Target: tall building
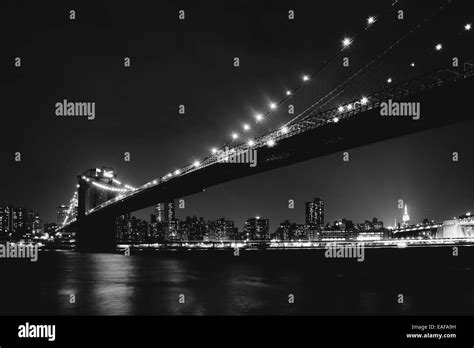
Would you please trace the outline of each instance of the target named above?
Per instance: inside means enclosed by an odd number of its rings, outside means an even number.
[[[7,237],[12,231],[12,207],[8,206],[4,207],[0,207],[0,237]]]
[[[138,219],[140,220],[138,221],[137,226],[137,238],[136,240],[140,242],[144,242],[148,240],[147,238],[149,229],[149,224],[147,221]]]
[[[119,242],[130,243],[138,243],[150,241],[149,236],[150,227],[148,222],[137,218],[133,216],[129,213],[116,217],[116,237]]]
[[[183,223],[182,221],[177,219],[174,219],[169,221],[169,222],[166,226],[165,224],[164,233],[164,240],[167,241],[171,241],[186,240],[188,239],[187,230],[182,228]]]
[[[156,221],[161,223],[162,222],[169,222],[175,219],[175,208],[174,201],[169,201],[171,202],[158,203],[155,208],[156,217]]]
[[[246,220],[244,227],[244,231],[245,239],[252,240],[264,240],[269,239],[269,219],[262,219],[259,217],[254,218],[250,218]]]
[[[0,207],[0,240],[2,237],[6,237],[7,230],[6,225],[6,216],[4,211],[4,207]]]
[[[208,226],[202,217],[198,219],[196,216],[191,217],[187,216],[185,221],[183,221],[182,227],[185,231],[185,235],[180,236],[180,239],[183,240],[189,239],[190,240],[203,240],[206,235],[208,235]]]
[[[13,223],[13,230],[18,237],[22,236],[28,232],[27,227],[28,229],[27,218],[28,220],[27,211],[25,208],[14,208],[13,211],[13,217],[12,215]]]
[[[382,230],[384,226],[383,222],[374,217],[372,221],[372,226],[374,230]]]
[[[18,208],[10,206],[0,207],[0,238],[5,237],[21,238],[31,236],[36,230],[41,228],[41,222],[38,214],[35,214],[32,210],[28,210],[24,208]]]
[[[404,213],[402,219],[403,223],[403,227],[405,227],[409,226],[410,218],[408,214],[407,207],[407,205],[405,205],[404,209]]]
[[[65,220],[67,216],[68,207],[65,205],[61,205],[57,207],[57,222],[56,220],[57,225],[61,226]]]
[[[305,213],[306,220],[306,225],[320,226],[320,227],[324,226],[324,204],[323,200],[319,198],[315,198],[314,200],[310,202],[306,202],[305,206],[306,208],[306,215]]]
[[[207,233],[206,237],[211,241],[218,241],[233,240],[237,239],[236,230],[234,226],[234,222],[230,220],[226,220],[223,218],[211,221],[208,222]]]
[[[117,241],[122,242],[130,242],[131,238],[129,224],[131,217],[130,213],[127,213],[116,218],[116,233]]]
[[[146,221],[139,219],[134,216],[132,216],[128,221],[128,242],[137,243],[143,242],[144,241],[148,231],[148,224]]]
[[[27,215],[27,230],[28,234],[32,234],[34,229],[35,214],[32,210],[28,210]]]
[[[39,216],[39,214],[35,214],[33,222],[33,226],[32,230],[33,234],[41,234],[42,231],[41,226],[41,220]]]

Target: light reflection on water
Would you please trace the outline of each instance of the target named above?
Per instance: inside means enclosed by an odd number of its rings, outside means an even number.
[[[440,269],[440,264],[432,264],[433,272],[428,268],[421,273],[416,269],[402,271],[398,264],[392,266],[374,259],[373,264],[324,259],[321,255],[282,251],[244,253],[238,257],[233,257],[232,251],[211,251],[184,253],[138,254],[134,255],[81,253],[72,251],[50,251],[41,253],[38,263],[31,263],[21,260],[0,264],[0,270],[4,286],[0,287],[0,297],[10,299],[1,308],[0,314],[123,315],[212,315],[269,314],[273,315],[290,314],[318,315],[353,314],[470,314],[474,309],[474,285],[472,281],[472,268],[465,264],[457,268]],[[401,292],[405,294],[403,305],[396,302],[397,295]],[[288,303],[289,294],[295,295],[295,304]],[[179,303],[180,295],[184,295],[185,303]],[[75,296],[75,304],[70,301],[71,293]],[[459,284],[454,289],[450,284]],[[443,297],[435,295],[442,293]]]

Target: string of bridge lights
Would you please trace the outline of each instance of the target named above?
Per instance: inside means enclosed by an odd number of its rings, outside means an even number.
[[[254,116],[257,123],[265,119],[265,117],[270,115],[277,107],[288,99],[297,91],[303,87],[302,83],[292,90],[286,90],[286,97],[284,97],[278,102],[269,102],[269,110],[264,114],[258,113]],[[358,105],[366,105],[369,101],[367,97],[362,97],[360,101],[343,106],[338,107],[338,112],[350,111]],[[342,41],[342,51],[351,45],[355,39],[346,36]],[[373,25],[378,19],[376,16],[371,16],[367,18],[367,25],[364,30]],[[233,141],[240,139],[240,134],[235,131],[230,134]],[[315,76],[303,75],[301,78],[304,83],[309,81]],[[251,127],[248,123],[244,123],[242,126],[244,132],[250,131]],[[469,31],[473,28],[471,22],[464,25],[464,31]],[[434,46],[436,51],[440,51],[444,48],[442,43],[438,43]],[[254,145],[254,141],[250,139],[246,144],[250,147]],[[388,77],[386,81],[390,85],[393,81],[393,77]],[[212,148],[210,153],[214,154],[218,151],[216,148]],[[284,134],[287,131],[286,127],[281,128]],[[411,62],[410,66],[415,68],[415,62]],[[334,118],[334,122],[338,122],[338,118]]]
[[[121,194],[128,192],[132,192],[138,189],[127,184],[123,184],[118,180],[112,177],[112,182],[117,185],[124,186],[122,187],[115,187],[98,182],[91,179],[83,175],[82,178],[85,181],[100,189],[111,192],[117,192]],[[78,204],[78,193],[76,190],[73,194],[73,196],[69,202],[69,206],[64,220],[62,224],[63,226],[67,224],[75,208]],[[76,187],[79,188],[79,184],[77,184]]]
[[[344,37],[342,41],[342,47],[335,57],[324,63],[322,67],[317,70],[310,75],[305,74],[301,76],[301,83],[291,90],[287,90],[284,97],[277,101],[278,102],[272,101],[268,104],[268,110],[263,113],[256,113],[254,116],[254,124],[264,121],[274,111],[282,104],[297,92],[304,87],[304,85],[317,75],[325,66],[351,45],[354,41],[357,35],[351,38],[349,37]],[[369,16],[366,21],[367,25],[365,26],[364,31],[371,27],[379,19],[375,16]],[[179,168],[174,171],[169,173],[162,177],[162,180],[166,181],[172,177],[180,175],[182,171]],[[240,138],[241,134],[235,131],[234,131],[229,134],[233,142]],[[244,132],[249,132],[252,128],[249,123],[245,123],[241,126]],[[277,143],[274,139],[269,139],[266,143],[267,146],[272,147]],[[196,168],[200,167],[202,163],[196,159],[192,164],[192,168]],[[283,126],[280,130],[282,134],[286,134],[290,131],[287,126]],[[255,144],[255,140],[249,139],[246,144],[252,148]],[[364,96],[359,103],[363,105],[368,104],[368,99]],[[211,154],[214,155],[218,153],[219,149],[214,146],[211,150]],[[156,184],[156,180],[155,180],[144,185],[145,186],[152,184]],[[346,106],[350,110],[353,106]],[[337,117],[333,121],[338,122]],[[392,5],[396,3],[395,1]],[[225,145],[221,147],[222,149]]]
[[[319,69],[310,75],[305,74],[301,76],[301,83],[291,90],[287,90],[284,97],[282,97],[278,102],[272,101],[268,103],[268,110],[263,113],[256,113],[254,116],[254,125],[255,125],[263,121],[282,104],[290,98],[297,92],[304,87],[304,85],[314,78],[314,76],[321,70]],[[337,108],[340,113],[353,110],[360,106],[365,106],[370,102],[368,98],[364,96],[358,101],[345,105],[341,105]],[[352,37],[344,37],[341,42],[342,46],[336,57],[354,42],[354,40],[360,33]],[[366,25],[362,32],[367,30],[375,24],[380,18],[376,16],[369,16],[366,20]],[[162,180],[165,181],[173,177],[181,174],[185,170],[177,169],[162,177]],[[234,141],[239,140],[242,134],[236,131],[231,131],[230,136],[231,140]],[[244,123],[242,126],[242,132],[249,132],[252,128],[249,123]],[[201,166],[203,162],[196,160],[191,164],[191,168],[197,168]],[[279,129],[282,134],[286,134],[290,131],[286,124]],[[269,147],[273,147],[276,143],[275,139],[270,139],[265,143]],[[463,26],[465,31],[469,31],[473,28],[471,23],[467,23]],[[444,48],[442,43],[438,43],[434,46],[436,51],[440,51]],[[249,139],[246,144],[249,147],[253,147],[255,143],[254,139]],[[215,155],[219,152],[219,148],[213,147],[210,154]],[[390,85],[393,81],[393,77],[388,77],[386,81]],[[145,186],[158,183],[156,179],[144,185]],[[339,122],[339,117],[334,117],[331,121],[335,123]],[[410,66],[415,68],[415,62],[411,62]],[[392,5],[392,6],[398,2],[396,0]],[[221,149],[226,146],[225,144]]]
[[[101,189],[106,191],[123,193],[133,191],[137,189],[127,184],[124,184],[123,187],[116,187],[105,184],[91,179],[83,175],[82,179],[88,183],[90,183],[95,186]],[[112,182],[117,185],[122,185],[122,182],[114,178],[112,178]]]
[[[254,118],[255,118],[254,125],[263,120],[267,117],[281,105],[290,98],[297,92],[304,87],[304,85],[311,80],[331,62],[341,54],[346,49],[352,44],[359,35],[373,26],[377,21],[380,18],[376,16],[369,16],[366,20],[366,25],[362,31],[352,37],[344,37],[342,40],[342,47],[335,56],[330,59],[325,61],[322,66],[317,69],[310,75],[305,74],[301,76],[301,83],[291,90],[287,90],[284,97],[277,102],[270,102],[268,105],[269,109],[265,114],[257,113]],[[232,132],[231,135],[232,140],[234,141],[240,138],[240,134],[237,132]],[[242,127],[244,132],[247,132],[251,130],[250,124],[245,123]],[[289,129],[285,126],[281,128],[283,134],[287,133]],[[250,139],[247,143],[248,146],[254,146],[254,141]],[[274,146],[275,142],[273,141],[269,141],[268,146]],[[213,148],[210,152],[215,153],[217,149]],[[392,6],[396,4],[396,0],[392,5]]]
[[[124,193],[129,191],[128,189],[124,188],[120,188],[114,187],[101,183],[94,181],[92,181],[91,184],[103,190],[113,192],[117,192]]]
[[[123,187],[128,190],[131,191],[133,191],[137,189],[127,184],[124,184]],[[114,178],[112,178],[113,183],[117,184],[118,185],[122,185],[122,183],[118,180]]]
[[[338,111],[342,113],[346,111],[351,111],[356,108],[360,105],[366,105],[370,102],[367,97],[362,97],[360,100],[353,103],[338,107]],[[349,46],[354,40],[350,38],[344,38],[342,41],[343,49]],[[435,45],[435,51],[440,51],[443,49],[443,45],[440,42]],[[367,21],[369,25],[373,24],[377,20],[376,17],[369,17]],[[469,23],[464,26],[464,31],[469,31],[472,29],[472,25]],[[303,75],[302,80],[305,82],[312,78],[307,75]],[[232,135],[232,139],[235,140],[239,138],[239,134],[235,132]],[[249,124],[244,124],[243,127],[245,131],[251,130]],[[389,76],[386,81],[389,85],[393,82],[393,78]],[[283,134],[288,133],[288,128],[285,126],[281,129]],[[271,110],[276,109],[276,103],[272,103],[269,105]],[[261,114],[256,114],[257,121],[263,119]],[[254,141],[249,139],[248,146],[254,146]],[[273,146],[275,142],[271,139],[268,143],[269,146]],[[336,124],[340,119],[336,117],[332,119]],[[286,91],[287,96],[291,96],[293,93],[290,91]],[[415,67],[415,62],[411,62],[410,65],[411,67]],[[216,153],[216,148],[212,149],[212,153]],[[288,98],[284,98],[283,100],[278,103],[278,105],[282,102]],[[296,88],[299,89],[300,85]]]
[[[407,33],[392,44],[349,78],[340,84],[332,90],[288,122],[284,126],[292,124],[295,120],[299,119],[303,120],[307,118],[306,114],[316,107],[319,103],[323,102],[322,106],[325,105],[343,92],[345,88],[340,89],[340,88],[359,75],[365,69],[372,65],[376,61],[390,51],[410,35],[425,25],[428,21],[446,8],[449,3],[445,3],[431,13],[432,14],[421,21]],[[469,32],[472,26],[470,23],[466,23],[463,29]],[[442,44],[437,43],[435,46],[435,50],[439,51],[443,48]],[[346,107],[351,111],[353,109],[353,105],[357,107],[358,102],[353,103],[355,104]],[[388,85],[393,82],[393,78],[388,77],[386,81]],[[345,111],[345,107],[339,106],[338,109],[341,112]],[[415,62],[411,61],[410,66],[415,68]],[[366,96],[361,99],[363,105],[366,100]],[[368,18],[368,23],[372,23],[375,21]],[[337,122],[339,118],[332,119]],[[395,1],[392,6],[398,2],[398,0]],[[345,43],[350,43],[347,39]],[[330,120],[326,120],[326,122],[330,122]]]

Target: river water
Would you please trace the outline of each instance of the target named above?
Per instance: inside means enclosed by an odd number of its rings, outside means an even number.
[[[461,247],[458,256],[453,256],[451,247],[383,249],[366,250],[364,263],[351,259],[327,259],[322,250],[269,250],[241,251],[238,257],[230,250],[138,252],[131,255],[96,253],[82,253],[74,251],[41,251],[37,263],[26,260],[0,260],[0,278],[1,315],[262,315],[328,315],[403,314],[432,315],[453,314],[472,315],[474,311],[474,247]]]

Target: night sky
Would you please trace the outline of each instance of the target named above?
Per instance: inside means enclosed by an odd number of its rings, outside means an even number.
[[[398,21],[391,1],[254,1],[190,1],[128,2],[106,1],[18,2],[0,5],[2,38],[1,60],[2,123],[0,140],[1,172],[0,205],[12,204],[37,211],[44,222],[56,221],[56,205],[67,203],[75,188],[76,176],[87,169],[106,165],[114,168],[122,181],[137,186],[207,155],[210,148],[224,144],[233,130],[240,131],[241,123],[251,121],[255,111],[264,111],[269,101],[279,99],[286,89],[299,85],[302,74],[311,73],[340,50],[342,37],[361,31],[368,15],[388,14],[345,53],[353,60],[354,67],[345,70],[338,59],[329,64],[320,77],[298,96],[296,106],[298,110],[347,76],[445,1],[432,1],[402,2],[396,5],[405,10],[406,20]],[[424,218],[443,220],[474,209],[472,178],[474,172],[473,121],[350,150],[350,162],[343,162],[339,153],[206,189],[204,193],[186,198],[186,209],[177,211],[179,218],[194,214],[210,219],[224,217],[235,220],[240,230],[246,218],[258,215],[270,219],[272,232],[284,219],[304,223],[304,202],[319,196],[325,201],[327,222],[344,217],[358,222],[376,217],[391,225],[395,216],[400,222],[402,213],[397,207],[397,199],[407,202],[412,220],[416,222]],[[454,54],[466,58],[465,48],[473,47],[473,31],[463,33],[463,26],[471,21],[467,0],[455,3],[425,30],[417,33],[372,73],[348,92],[351,96],[362,95],[382,86],[388,77],[400,81],[408,76],[407,67],[412,59],[417,60],[416,73],[447,64]],[[96,119],[56,117],[54,104],[63,100],[96,102]],[[276,128],[293,117],[280,112],[253,129],[254,136]],[[433,48],[438,39],[446,49],[437,55]],[[14,68],[14,57],[22,57],[22,68]],[[452,163],[452,151],[460,152],[460,162]],[[13,162],[16,150],[22,153],[22,162]],[[123,67],[123,57],[131,57],[131,67]],[[186,20],[178,20],[179,9],[186,10]],[[179,104],[185,104],[186,115],[178,115]],[[295,210],[288,209],[288,199],[296,200]],[[76,10],[76,20],[69,20],[69,9]],[[288,10],[295,10],[295,21],[288,20]],[[233,57],[240,57],[240,68],[233,67]],[[123,161],[124,152],[131,152],[131,162]],[[150,209],[137,215],[149,219]]]

